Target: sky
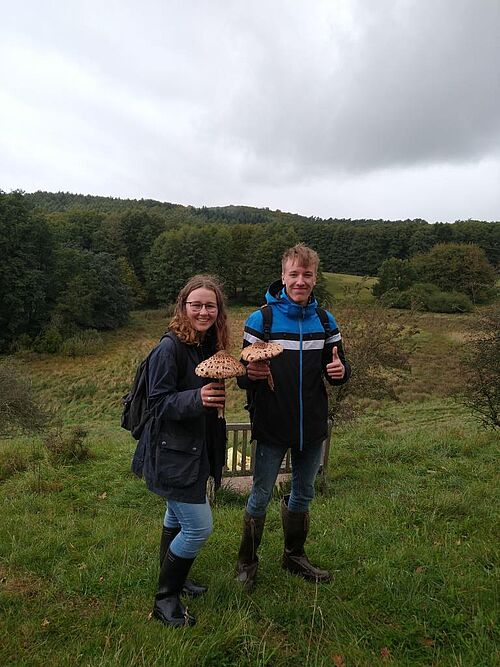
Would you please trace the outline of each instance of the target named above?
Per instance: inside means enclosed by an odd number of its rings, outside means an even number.
[[[0,190],[57,191],[140,199],[147,198],[193,206],[249,205],[326,218],[421,219],[446,222],[468,219],[500,220],[500,0],[59,0],[0,0]]]

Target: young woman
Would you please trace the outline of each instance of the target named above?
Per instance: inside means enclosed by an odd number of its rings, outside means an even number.
[[[207,589],[186,579],[195,558],[212,531],[212,514],[206,495],[206,485],[209,475],[214,476],[216,488],[220,483],[225,454],[225,420],[217,417],[217,408],[224,408],[225,398],[224,386],[195,375],[195,367],[202,361],[228,345],[228,327],[223,293],[216,279],[207,275],[196,275],[180,290],[168,331],[149,357],[149,376],[148,407],[154,412],[140,437],[131,468],[139,476],[144,478],[149,489],[168,500],[160,546],[160,577],[152,615],[169,626],[194,625],[195,619],[180,602],[180,594],[198,596]]]

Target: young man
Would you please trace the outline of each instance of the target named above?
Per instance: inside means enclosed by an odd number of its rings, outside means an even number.
[[[252,420],[252,436],[257,441],[253,484],[244,515],[243,532],[237,563],[237,579],[247,590],[254,585],[258,566],[257,550],[261,542],[267,509],[281,464],[287,449],[291,449],[292,471],[292,486],[290,495],[283,499],[281,508],[284,539],[283,568],[312,581],[329,581],[330,573],[311,564],[304,551],[309,523],[309,505],[314,495],[314,482],[321,463],[322,444],[327,435],[327,395],[323,377],[331,384],[344,384],[350,376],[350,368],[345,358],[339,331],[334,316],[327,312],[329,327],[324,326],[316,310],[318,305],[312,293],[316,281],[319,258],[316,252],[301,243],[285,251],[282,260],[282,278],[271,285],[266,295],[267,306],[273,310],[269,339],[282,345],[284,352],[270,361],[250,362],[247,366],[247,376],[238,380],[240,386],[249,391]],[[245,325],[243,347],[265,339],[263,311],[259,310],[251,314]],[[271,370],[275,389],[270,389],[267,378]]]

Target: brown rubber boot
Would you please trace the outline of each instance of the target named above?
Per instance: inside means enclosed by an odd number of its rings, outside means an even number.
[[[285,544],[282,563],[282,567],[292,573],[301,576],[307,580],[318,582],[327,582],[331,580],[331,576],[329,572],[314,566],[310,562],[304,551],[304,546],[307,536],[309,528],[309,512],[295,512],[288,510],[288,505],[289,495],[282,499],[281,509],[282,523],[283,527]]]
[[[258,561],[257,550],[261,541],[266,517],[252,517],[249,513],[245,511],[243,523],[243,531],[236,568],[236,580],[247,590],[252,589],[255,583],[258,566]]]

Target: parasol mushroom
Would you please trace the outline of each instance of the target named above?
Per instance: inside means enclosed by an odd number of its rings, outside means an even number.
[[[227,352],[223,350],[221,350],[199,364],[195,367],[195,374],[201,377],[209,378],[215,380],[221,380],[224,386],[224,380],[232,377],[243,376],[247,372],[244,366]],[[218,417],[221,418],[224,416],[224,408],[218,408]]]
[[[241,353],[241,358],[245,361],[250,362],[257,361],[262,361],[270,359],[279,355],[283,352],[283,347],[280,343],[266,342],[256,342],[244,348]],[[274,391],[274,383],[271,372],[268,374],[268,384],[271,391]]]

